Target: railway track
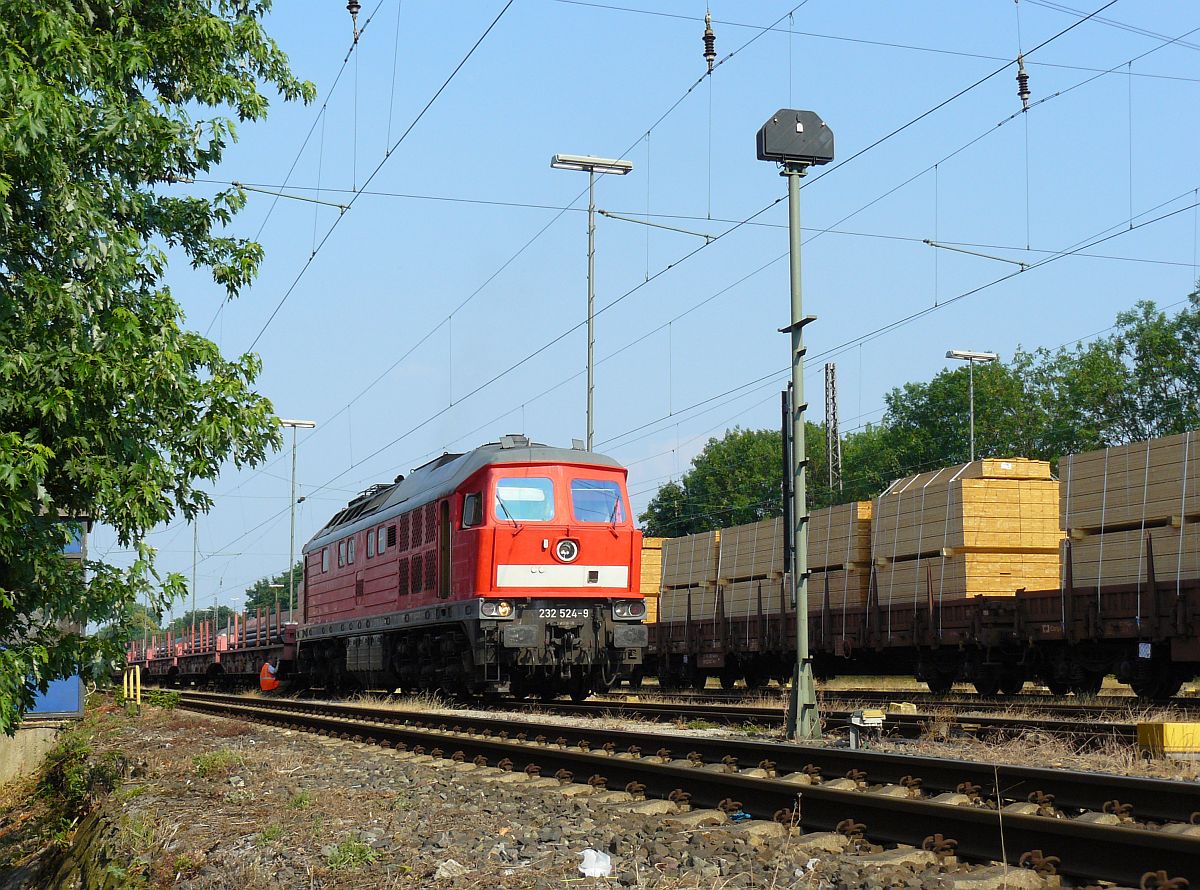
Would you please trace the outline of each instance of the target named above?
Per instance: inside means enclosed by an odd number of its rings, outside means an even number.
[[[805,830],[859,830],[876,843],[910,844],[979,861],[1008,860],[1052,870],[1057,856],[1059,872],[1073,877],[1137,885],[1145,875],[1163,872],[1169,877],[1200,875],[1200,822],[1194,785],[1156,780],[974,763],[756,741],[554,724],[532,714],[528,720],[399,710],[344,703],[257,698],[184,692],[181,707],[379,744],[431,756],[473,761],[568,781],[589,775],[588,783],[611,788],[643,786],[647,796],[689,800],[698,807],[737,807],[759,819],[798,820]]]
[[[1070,715],[1070,720],[1051,717],[1015,717],[952,713],[953,708],[945,707],[937,712],[913,712],[883,709],[886,714],[885,733],[911,738],[936,733],[939,729],[946,733],[991,734],[1040,732],[1073,739],[1083,743],[1096,743],[1113,740],[1127,743],[1136,739],[1136,722],[1098,719],[1082,720],[1079,714]],[[553,702],[537,704],[537,710],[567,715],[588,716],[607,714],[645,719],[688,722],[701,721],[724,725],[751,724],[766,727],[776,727],[784,723],[787,715],[782,707],[712,703],[665,703],[621,700],[610,698],[579,703]],[[852,709],[821,709],[821,717],[827,730],[843,729],[849,725]]]
[[[1146,713],[1177,713],[1192,716],[1200,712],[1200,698],[1178,697],[1162,702],[1148,703],[1131,696],[1111,695],[1088,698],[1073,701],[1051,695],[1032,693],[1000,698],[989,698],[970,694],[946,695],[917,691],[827,689],[820,692],[821,701],[830,704],[884,704],[905,702],[930,708],[962,708],[1010,711],[1015,709],[1068,716],[1084,714],[1110,714],[1134,716]],[[698,703],[760,703],[770,698],[785,699],[789,692],[785,689],[680,691],[662,692],[651,686],[639,690],[617,691],[593,699],[656,698]]]

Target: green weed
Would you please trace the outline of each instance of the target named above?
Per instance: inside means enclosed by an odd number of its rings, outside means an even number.
[[[197,776],[204,778],[229,774],[233,768],[244,764],[244,759],[239,752],[228,749],[223,749],[216,751],[193,756],[193,763]]]
[[[326,857],[326,863],[329,868],[336,870],[358,869],[365,865],[372,863],[377,859],[379,854],[368,845],[356,840],[346,840],[337,845]]]
[[[257,844],[264,846],[270,844],[279,839],[284,835],[284,829],[282,825],[270,825],[257,835]]]

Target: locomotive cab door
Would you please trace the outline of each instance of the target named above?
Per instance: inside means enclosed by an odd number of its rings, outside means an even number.
[[[439,508],[438,549],[438,598],[449,598],[451,590],[450,576],[451,562],[451,535],[450,506],[448,498],[440,502]]]

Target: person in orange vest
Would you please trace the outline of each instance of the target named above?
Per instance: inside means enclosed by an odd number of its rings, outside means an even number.
[[[260,687],[263,692],[269,692],[278,688],[280,684],[276,676],[278,668],[270,659],[263,664],[260,670]]]

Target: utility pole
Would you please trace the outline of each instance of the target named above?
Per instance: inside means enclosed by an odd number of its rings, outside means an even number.
[[[813,111],[780,109],[757,133],[757,155],[760,160],[777,162],[788,181],[790,268],[790,323],[779,331],[790,334],[792,361],[792,418],[793,538],[792,581],[796,628],[796,662],[788,721],[788,735],[795,740],[818,740],[821,734],[808,633],[807,551],[808,531],[805,425],[806,406],[803,384],[805,346],[803,338],[803,328],[816,318],[804,315],[801,267],[800,181],[810,166],[828,163],[833,159],[833,133]]]
[[[311,429],[316,427],[315,421],[288,419],[280,419],[281,426],[292,428],[291,482],[290,505],[290,536],[288,569],[289,591],[289,621],[294,621],[295,597],[295,580],[294,573],[295,559],[294,555],[295,545],[295,510],[297,502],[296,485],[297,428]]]
[[[587,370],[586,415],[586,448],[589,452],[593,449],[594,343],[594,306],[595,212],[594,189],[596,173],[626,175],[632,170],[632,162],[621,159],[609,159],[590,156],[555,154],[551,162],[552,168],[587,172],[589,176],[588,193],[587,302],[587,349],[586,366]]]
[[[198,557],[198,524],[193,519],[193,559],[191,585],[191,645],[194,646],[195,638],[196,598],[197,569]]]
[[[842,457],[838,411],[836,363],[826,363],[824,367],[825,375],[825,405],[828,482],[830,491],[842,491]]]

